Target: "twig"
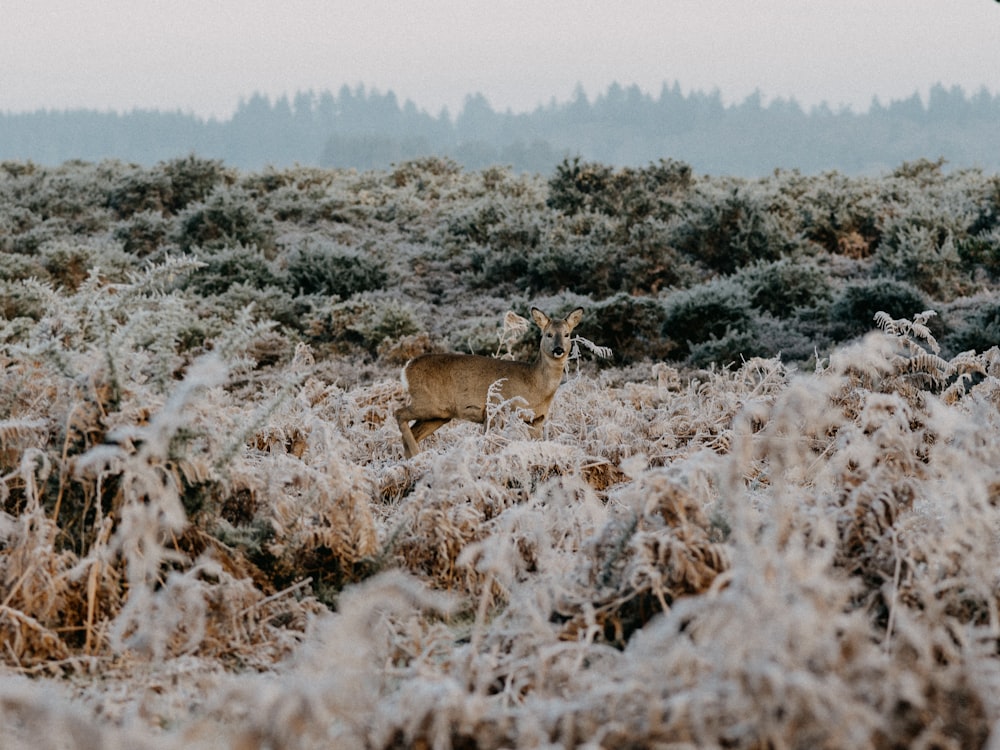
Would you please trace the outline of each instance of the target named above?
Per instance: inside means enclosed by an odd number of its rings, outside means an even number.
[[[239,618],[245,616],[254,610],[264,606],[295,591],[312,583],[312,576],[305,578],[298,582],[249,606],[238,612],[235,617]]]

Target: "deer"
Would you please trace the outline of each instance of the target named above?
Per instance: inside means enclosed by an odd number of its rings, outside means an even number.
[[[491,387],[501,381],[499,393],[504,400],[517,400],[526,411],[530,434],[535,438],[541,437],[543,424],[561,381],[571,345],[570,335],[583,316],[584,308],[576,308],[563,320],[552,319],[536,307],[531,307],[531,316],[542,332],[538,356],[533,362],[514,361],[473,354],[449,353],[426,354],[410,360],[402,369],[402,382],[408,394],[408,402],[394,413],[402,438],[405,458],[410,459],[419,452],[418,443],[455,418],[481,424],[486,421],[487,403]]]

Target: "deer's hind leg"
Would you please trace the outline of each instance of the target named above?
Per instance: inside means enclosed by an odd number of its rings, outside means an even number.
[[[418,447],[410,426],[410,420],[414,418],[411,411],[410,407],[406,406],[396,411],[395,415],[403,442],[403,450],[405,458],[410,458],[418,452]]]
[[[396,411],[395,415],[403,441],[404,457],[410,458],[419,452],[418,443],[450,420],[450,418],[423,416],[409,405]],[[412,425],[409,423],[414,420]]]
[[[442,426],[450,421],[450,418],[439,418],[437,419],[426,419],[418,420],[411,425],[411,429],[415,442],[418,443],[430,435]]]

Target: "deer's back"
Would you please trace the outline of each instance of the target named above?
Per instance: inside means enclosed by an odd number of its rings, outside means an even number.
[[[533,369],[532,363],[503,360],[485,356],[453,353],[426,354],[411,360],[404,369],[403,376],[410,393],[415,397],[424,391],[460,393],[466,396],[481,393],[484,400],[489,386],[498,380],[506,379],[504,390],[522,390],[529,386]]]

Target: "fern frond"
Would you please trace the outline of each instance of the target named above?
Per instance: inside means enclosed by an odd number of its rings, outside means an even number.
[[[598,357],[604,359],[608,359],[612,357],[613,353],[612,348],[598,345],[584,337],[577,335],[572,338],[574,345],[573,351],[579,358],[579,350],[576,345],[578,344],[582,345]],[[572,352],[570,357],[573,358]]]
[[[887,313],[883,311],[878,311],[874,317],[874,321],[878,327],[886,333],[892,335],[898,335],[899,332],[895,320]]]
[[[523,317],[512,311],[507,311],[504,317],[503,326],[498,336],[498,347],[493,357],[500,357],[502,348],[506,348],[506,352],[503,356],[508,359],[514,359],[514,354],[512,348],[513,343],[517,341],[529,330],[530,322]]]

